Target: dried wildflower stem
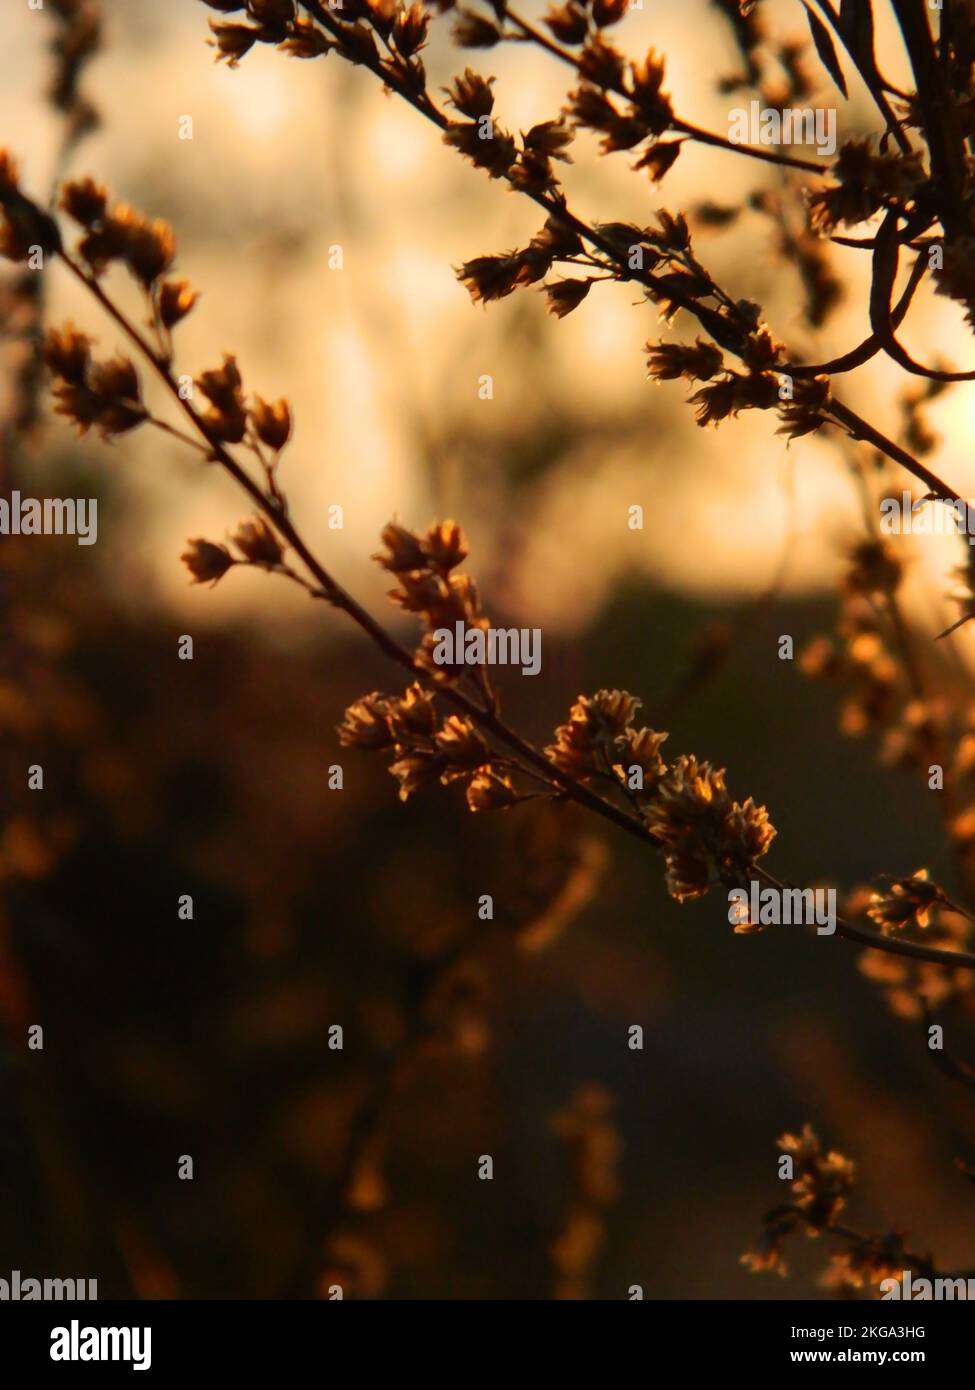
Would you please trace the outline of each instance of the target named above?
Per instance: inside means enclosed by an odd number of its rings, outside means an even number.
[[[66,253],[62,252],[62,261],[142,353],[204,441],[211,456],[220,463],[300,559],[319,587],[309,591],[346,613],[390,659],[409,670],[413,677],[431,685],[430,677],[403,646],[325,570],[303,540],[281,503],[269,496],[253,480],[189,402],[181,396],[168,364],[97,283]],[[482,707],[455,689],[433,683],[433,689],[510,749],[550,784],[554,783],[570,798],[645,842],[654,842],[641,821],[602,797],[555,766],[543,754],[514,731],[491,709]]]
[[[365,66],[386,85],[442,130],[446,130],[449,124],[448,117],[435,106],[424,90],[419,92],[411,88],[395,73],[384,67],[378,53],[374,56],[364,50],[357,53],[355,59],[356,63]],[[298,4],[321,25],[339,40],[340,49],[345,36],[341,25],[318,0],[297,0]]]
[[[867,947],[892,954],[906,956],[952,968],[975,969],[975,956],[970,953],[948,951],[886,936],[857,926],[837,916],[836,930],[838,935]]]
[[[570,212],[563,194],[554,187],[547,190],[521,186],[507,172],[503,174],[511,186],[526,194],[558,221],[607,256],[621,280],[633,280],[646,286],[653,297],[693,314],[712,337],[717,315],[671,282],[665,285],[652,271],[630,268],[618,246]],[[371,43],[350,48],[349,26],[344,26],[317,0],[298,0],[299,6],[335,39],[335,47],[344,57],[366,68],[445,133],[452,123],[430,98],[422,72],[416,73],[408,68],[398,71],[394,63],[385,63]],[[938,498],[953,501],[964,500],[909,454],[834,397],[829,401],[831,418],[844,424],[856,438],[869,442],[924,482]],[[520,17],[508,13],[524,34],[554,56],[581,71],[575,57]],[[881,336],[876,334],[849,357],[858,359],[863,347],[872,355]],[[742,357],[747,335],[739,342],[722,342],[722,346]],[[788,368],[797,378],[814,374],[811,369],[796,363]],[[895,121],[891,125],[905,154],[910,148]],[[709,276],[709,293],[719,293]],[[920,16],[930,43],[925,16]],[[862,66],[856,53],[851,54],[858,67]],[[888,316],[887,328],[893,323],[894,313]],[[875,84],[868,80],[868,85],[876,96]],[[386,37],[380,33],[384,45],[390,49]]]
[[[506,181],[586,241],[595,246],[608,258],[618,278],[638,281],[659,296],[664,292],[673,303],[700,318],[700,308],[692,298],[673,286],[664,286],[652,272],[630,268],[620,250],[612,241],[570,211],[564,197],[517,186],[506,175]],[[389,88],[394,91],[441,130],[448,131],[450,120],[435,104],[424,90],[420,94],[384,66],[379,58],[366,53],[356,53],[355,60],[357,65],[365,66]],[[298,4],[339,40],[340,47],[344,37],[342,27],[317,0],[298,0]],[[567,58],[575,66],[574,60],[567,54]]]
[[[711,337],[715,314],[671,282],[667,285],[649,269],[631,267],[621,247],[572,212],[563,196],[518,186],[506,175],[508,184],[527,197],[605,256],[620,280],[634,281],[646,287],[655,299],[663,299],[693,315]],[[844,425],[854,438],[870,444],[912,474],[942,501],[965,503],[965,499],[917,459],[832,394],[824,410],[833,421]],[[450,121],[423,89],[418,92],[369,52],[356,52],[355,63],[365,67],[442,131],[449,129]],[[318,0],[298,0],[298,4],[337,39],[340,52],[345,38],[342,27]],[[516,21],[541,39],[546,50],[577,68],[575,58],[519,17]],[[817,375],[819,370],[790,363],[783,369],[798,377]],[[904,313],[917,284],[912,274],[912,284],[902,300]],[[721,344],[740,358],[743,354],[732,341]],[[892,318],[900,312],[900,304],[892,313]],[[818,164],[813,171],[823,172]],[[745,147],[729,146],[737,151]],[[507,11],[514,24],[516,18]]]
[[[766,1221],[774,1221],[783,1216],[791,1216],[807,1227],[810,1234],[817,1235],[823,1233],[836,1236],[854,1246],[863,1246],[869,1244],[869,1239],[851,1228],[832,1222],[825,1226],[820,1225],[806,1210],[793,1204],[784,1204],[768,1213]],[[911,1271],[929,1279],[940,1277],[962,1277],[958,1275],[942,1275],[930,1259],[902,1248],[899,1253],[910,1267]]]
[[[820,163],[743,144],[732,143],[728,138],[690,123],[675,115],[670,128],[697,142],[765,162],[822,175],[827,172],[826,167]],[[563,63],[573,68],[581,78],[586,78],[576,57],[569,51],[510,8],[504,5],[503,14],[527,40],[546,51]],[[627,98],[628,94],[620,85],[612,84],[605,89]],[[494,0],[485,0],[491,10],[497,12]]]
[[[783,167],[797,169],[822,175],[827,172],[824,166],[811,161],[743,144],[735,144],[726,138],[697,126],[680,118],[675,118],[674,129],[697,142],[727,151]]]
[[[455,688],[435,682],[402,645],[327,572],[303,540],[280,499],[261,490],[191,404],[181,396],[167,359],[161,356],[104,291],[99,283],[62,250],[62,261],[148,361],[207,446],[209,455],[225,469],[269,523],[300,559],[318,587],[313,590],[294,572],[283,566],[281,572],[305,586],[314,598],[323,598],[349,616],[387,656],[466,715],[485,732],[512,750],[530,768],[536,770],[549,785],[555,784],[565,796],[616,825],[645,844],[657,847],[657,839],[640,818],[601,796],[582,781],[561,769],[505,723],[493,708],[482,707]],[[875,949],[955,968],[975,969],[975,955],[948,951],[887,937],[838,921],[837,932],[846,938]],[[764,870],[757,869],[773,886],[785,887]]]
[[[151,415],[146,423],[158,429],[197,451],[209,455],[209,448],[198,440],[179,430],[167,422]]]
[[[781,1243],[801,1229],[809,1237],[822,1237],[844,1243],[846,1248],[834,1253],[824,1281],[837,1294],[851,1293],[889,1277],[898,1281],[907,1270],[926,1279],[968,1279],[972,1271],[962,1270],[943,1275],[930,1254],[919,1255],[907,1246],[905,1236],[896,1231],[885,1234],[865,1234],[840,1221],[854,1183],[855,1165],[839,1151],[824,1148],[812,1127],[806,1123],[799,1135],[785,1134],[776,1141],[778,1147],[792,1157],[794,1165],[789,1186],[793,1200],[780,1203],[767,1212],[763,1221],[763,1234],[754,1247],[742,1256],[742,1262],[754,1272],[762,1270],[786,1274]]]
[[[936,499],[948,502],[958,502],[967,507],[965,499],[924,464],[873,426],[865,419],[832,395],[824,410],[836,422],[845,426],[854,439],[870,444],[916,477]]]
[[[836,917],[836,934],[860,945],[883,952],[912,958],[952,968],[975,969],[975,954],[940,949],[886,935],[860,927],[840,917]],[[758,877],[780,892],[794,890],[794,885],[779,879],[761,866],[756,866],[755,871]],[[971,918],[967,912],[962,912],[964,916]]]

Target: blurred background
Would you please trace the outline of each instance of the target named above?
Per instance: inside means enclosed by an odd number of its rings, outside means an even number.
[[[273,1297],[343,1285],[347,1296],[437,1298],[625,1297],[634,1283],[650,1298],[817,1297],[825,1251],[803,1240],[789,1281],[746,1273],[738,1259],[779,1197],[774,1138],[808,1120],[859,1166],[854,1226],[906,1230],[946,1268],[972,1263],[971,1192],[954,1159],[972,1157],[975,1129],[964,1091],[930,1066],[918,1025],[893,1018],[848,945],[783,929],[736,938],[718,895],[679,908],[665,895],[660,862],[563,808],[469,817],[456,787],[400,804],[382,760],[338,747],[335,728],[352,699],[399,680],[341,618],[264,574],[235,571],[214,590],[190,586],[178,557],[189,535],[221,541],[245,512],[227,480],[160,435],[77,441],[59,420],[18,421],[24,349],[3,346],[4,490],[98,498],[98,544],[2,537],[0,928],[0,1272],[98,1279],[100,1297]],[[954,872],[931,793],[837,731],[836,694],[777,658],[780,634],[802,643],[833,624],[844,549],[863,529],[846,454],[824,435],[786,445],[765,415],[698,430],[679,384],[647,382],[644,344],[668,332],[628,286],[599,286],[568,320],[556,323],[534,292],[475,310],[453,271],[465,260],[527,243],[541,215],[442,149],[438,134],[364,73],[333,58],[303,64],[258,47],[235,72],[214,64],[203,4],[105,0],[103,41],[81,84],[101,123],[65,153],[63,116],[50,104],[52,14],[9,3],[0,22],[0,142],[20,160],[25,188],[43,198],[58,173],[87,174],[178,232],[179,270],[204,296],[177,336],[177,368],[195,375],[235,352],[247,390],[292,401],[297,427],[281,476],[307,540],[342,581],[409,639],[370,557],[385,521],[457,517],[491,618],[544,630],[541,675],[500,681],[509,722],[544,742],[579,692],[620,685],[643,697],[646,722],[672,731],[668,748],[728,765],[731,792],[766,803],[779,833],[770,864],[794,882],[853,885],[927,864],[948,885]],[[830,253],[844,296],[818,335],[804,322],[800,281],[776,257],[769,219],[747,210],[731,228],[698,236],[697,254],[737,296],[758,300],[780,336],[825,358],[862,338],[866,284],[854,252]],[[566,178],[572,204],[600,219],[647,221],[654,208],[738,203],[776,178],[736,157],[690,145],[657,192],[581,136]],[[710,4],[646,0],[614,34],[627,52],[664,51],[675,109],[703,126],[725,130],[729,103],[714,84],[740,64],[728,26]],[[426,58],[433,87],[470,65],[497,76],[496,114],[512,130],[556,115],[567,75],[523,49],[461,54],[436,36]],[[907,593],[913,620],[933,632],[955,615],[942,600],[957,542],[913,538]],[[964,389],[932,403],[933,467],[975,497]],[[43,286],[49,322],[71,318],[110,355],[121,338],[54,265]],[[900,373],[878,362],[858,373],[846,397],[881,427],[898,432]],[[966,337],[953,304],[924,296],[905,336],[964,362]],[[25,764],[45,767],[44,793],[23,791]],[[769,11],[804,38],[798,6]],[[854,95],[840,126],[871,119]],[[44,1051],[26,1050],[30,1025],[44,1026]],[[176,659],[180,635],[194,636],[193,662]],[[478,921],[477,901],[493,895],[495,921]],[[482,1154],[494,1157],[494,1181],[476,1179]],[[194,1157],[193,1181],[177,1179],[180,1155]],[[193,921],[176,917],[181,894],[193,895]],[[343,764],[344,789],[327,788],[332,764]],[[967,681],[970,637],[954,644]],[[643,531],[626,526],[633,504],[645,510]],[[368,1139],[350,1171],[350,1136]]]

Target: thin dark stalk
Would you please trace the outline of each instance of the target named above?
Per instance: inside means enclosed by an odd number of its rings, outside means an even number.
[[[856,45],[850,42],[841,15],[828,0],[817,0],[820,9],[826,16],[857,69],[872,98],[884,120],[886,128],[894,137],[902,153],[907,154],[911,152],[910,142],[888,101],[883,81],[872,57],[868,60],[857,51]],[[858,0],[861,7],[870,5],[870,0]]]
[[[965,499],[918,459],[893,441],[833,395],[826,408],[828,414],[837,422],[845,426],[854,439],[870,444],[892,460],[898,463],[925,485],[932,497],[943,501],[961,503],[967,507]]]
[[[940,216],[947,234],[952,237],[968,230],[963,191],[967,178],[965,146],[957,118],[953,98],[937,58],[924,0],[892,0],[917,85],[917,99],[920,107],[938,199]]]
[[[828,166],[798,157],[785,155],[775,151],[762,149],[754,146],[734,143],[729,139],[675,117],[674,129],[697,142],[783,167],[796,169],[816,174],[822,177],[828,173]]]
[[[951,968],[975,969],[975,955],[964,952],[955,952],[904,940],[859,927],[843,918],[836,917],[836,935],[860,945],[886,953],[908,957]],[[794,885],[781,881],[759,865],[755,867],[756,876],[781,892],[794,889]]]
[[[825,176],[828,167],[816,162],[747,145],[734,143],[728,138],[702,128],[675,116],[671,128],[697,142],[754,159]],[[504,11],[505,15],[527,40],[544,49],[559,60],[579,73],[578,60],[574,55],[528,21],[506,6]],[[621,85],[612,85],[607,89],[628,100],[628,94]]]

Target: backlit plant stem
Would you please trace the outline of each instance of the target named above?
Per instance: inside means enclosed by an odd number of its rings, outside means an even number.
[[[101,287],[68,253],[61,251],[63,263],[144,356],[209,449],[211,457],[223,467],[277,533],[298,556],[318,587],[311,592],[347,614],[387,657],[426,684],[540,774],[566,796],[648,845],[656,846],[656,840],[640,818],[600,796],[581,781],[563,771],[506,724],[494,710],[483,708],[456,689],[433,682],[408,651],[360,604],[328,572],[305,543],[282,503],[262,490],[209,427],[190,402],[181,395],[167,359],[162,358]],[[881,935],[838,921],[837,933],[868,947],[948,967],[975,970],[975,954],[942,950]],[[774,885],[778,882],[763,870],[758,870]]]

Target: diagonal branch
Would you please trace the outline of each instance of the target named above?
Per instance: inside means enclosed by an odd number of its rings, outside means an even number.
[[[584,782],[563,771],[506,724],[492,708],[484,708],[454,688],[432,682],[429,674],[395,638],[333,578],[305,543],[279,497],[263,492],[191,403],[182,396],[170,366],[99,285],[65,250],[60,251],[61,259],[71,273],[140,351],[209,449],[211,458],[223,467],[276,532],[293,549],[320,589],[320,596],[345,613],[358,625],[384,654],[468,716],[479,728],[510,748],[528,765],[537,769],[566,796],[653,848],[658,846],[657,838],[638,816],[601,797]],[[837,924],[838,934],[872,948],[949,967],[975,970],[975,954],[947,951],[878,935],[845,922]]]

